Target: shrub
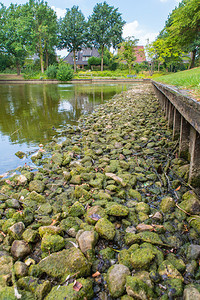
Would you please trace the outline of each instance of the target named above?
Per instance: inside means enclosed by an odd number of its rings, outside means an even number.
[[[57,71],[57,75],[56,78],[61,81],[68,81],[72,79],[73,77],[73,71],[71,66],[67,64],[63,63],[61,64],[60,64]]]
[[[55,65],[51,65],[47,68],[46,72],[47,78],[52,79],[56,79],[57,73],[57,66]]]

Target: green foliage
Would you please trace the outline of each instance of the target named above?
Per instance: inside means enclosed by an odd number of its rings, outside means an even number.
[[[128,66],[129,72],[130,74],[131,67],[133,64],[136,58],[135,51],[136,44],[138,43],[138,39],[134,39],[134,37],[128,37],[120,44],[119,45],[119,50],[118,54],[119,58],[119,61],[124,61],[126,62]]]
[[[58,67],[55,65],[50,65],[47,69],[45,73],[46,73],[47,78],[52,79],[56,79]]]
[[[87,24],[84,17],[83,13],[79,10],[78,6],[74,6],[70,9],[66,9],[66,12],[65,17],[60,20],[59,29],[60,41],[59,45],[59,49],[63,49],[65,48],[74,54],[74,70],[76,73],[76,65],[75,52],[81,50],[83,46],[87,45],[88,39]]]
[[[103,58],[104,50],[105,46],[110,47],[111,45],[115,48],[122,40],[122,35],[123,25],[126,23],[122,19],[121,14],[113,6],[109,6],[106,2],[102,2],[104,3],[99,3],[94,6],[93,12],[88,21],[89,25],[89,32],[91,41],[97,48],[101,49],[102,58],[101,65],[101,71],[103,71]]]
[[[73,77],[73,71],[70,65],[63,63],[61,63],[58,68],[57,73],[57,74],[56,78],[61,81],[70,81]]]

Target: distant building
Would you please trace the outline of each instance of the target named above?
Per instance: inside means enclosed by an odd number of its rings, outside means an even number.
[[[77,68],[83,69],[84,67],[88,65],[88,59],[94,56],[95,57],[100,57],[98,50],[93,47],[92,49],[90,48],[84,48],[81,50],[76,52],[76,62]],[[74,61],[73,52],[71,52],[62,60],[65,62],[69,63],[70,65],[74,65]]]
[[[145,46],[135,46],[134,49],[136,58],[134,62],[135,63],[139,63],[139,64],[143,62],[147,61],[145,54],[144,47]],[[125,64],[126,64],[126,61],[120,61]],[[120,51],[123,51],[123,47],[122,48],[121,46]]]

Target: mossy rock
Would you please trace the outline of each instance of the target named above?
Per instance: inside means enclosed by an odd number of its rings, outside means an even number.
[[[34,180],[30,182],[29,185],[29,190],[30,192],[34,191],[38,193],[42,193],[44,191],[45,187],[44,183],[42,181],[38,180]]]
[[[84,215],[85,211],[85,209],[83,205],[77,201],[70,207],[69,212],[69,214],[74,217],[79,217],[83,215]]]
[[[140,241],[150,243],[155,245],[166,246],[166,244],[162,242],[162,241],[157,233],[145,231],[146,232],[141,232],[137,234],[130,233],[126,233],[125,237],[125,241],[127,245],[132,245],[132,244],[140,242]]]
[[[160,266],[159,265],[158,271],[159,275],[164,279],[171,278],[176,278],[181,280],[184,281],[184,280],[181,274],[174,266],[170,261],[166,260],[165,261],[164,260]]]
[[[142,197],[140,193],[136,190],[132,189],[131,188],[128,192],[129,196],[135,200],[140,201],[142,201]]]
[[[46,200],[44,196],[39,194],[35,191],[32,191],[29,195],[30,200],[35,201],[39,203],[43,203],[47,201]]]
[[[107,214],[112,216],[123,217],[128,215],[129,214],[129,210],[126,206],[113,202],[111,202],[106,205],[106,212]]]
[[[37,231],[30,228],[28,228],[23,232],[22,236],[25,241],[29,243],[30,242],[34,243],[35,242],[36,242],[39,237],[39,235]]]
[[[59,251],[64,248],[65,244],[64,238],[58,235],[45,234],[42,239],[41,246],[41,250],[44,252],[49,253],[49,252],[51,253]]]
[[[51,291],[47,296],[45,299],[46,300],[53,300],[57,299],[62,300],[80,300],[87,299],[89,300],[93,298],[94,293],[93,288],[93,284],[91,279],[87,279],[82,278],[78,279],[78,281],[82,286],[79,291],[76,291],[73,289],[74,283],[72,283],[67,286],[57,286],[53,287]]]
[[[186,266],[183,260],[179,258],[176,257],[175,254],[171,253],[167,255],[167,260],[170,261],[179,272],[184,272],[186,267]]]
[[[200,234],[200,217],[198,216],[195,216],[191,217],[187,219],[190,225],[191,226],[195,229],[198,234]]]
[[[152,261],[154,259],[155,255],[151,249],[143,248],[139,248],[141,249],[138,249],[131,254],[130,262],[131,262],[133,268],[136,269],[147,269],[147,268]]]
[[[120,251],[118,255],[118,259],[119,263],[124,265],[128,267],[131,271],[133,268],[131,262],[131,252],[129,250],[125,249],[124,249]]]
[[[0,300],[15,300],[17,299],[15,295],[15,291],[13,287],[8,287],[8,286],[6,287],[0,287]],[[21,296],[20,300],[35,300],[35,298],[33,294],[29,292],[20,290],[18,290],[18,291]]]
[[[135,206],[137,212],[140,213],[138,212],[142,213],[149,214],[150,210],[150,208],[148,204],[144,202],[140,202],[136,204],[136,208]]]
[[[175,207],[175,203],[174,199],[168,196],[167,196],[163,198],[160,205],[160,208],[163,213],[168,213]]]
[[[78,200],[83,203],[91,198],[91,196],[89,192],[84,189],[84,188],[80,186],[76,186],[74,191],[74,195],[76,199],[80,199]]]
[[[62,234],[62,229],[59,227],[51,225],[47,226],[41,226],[39,229],[39,233],[42,238],[45,234],[58,235]]]
[[[85,216],[85,220],[88,224],[92,224],[92,225],[96,224],[97,221],[102,218],[106,217],[106,213],[105,209],[98,205],[96,205],[88,209]]]
[[[105,218],[101,218],[100,221],[99,219],[95,226],[95,230],[99,233],[100,236],[108,240],[113,240],[116,232],[115,230],[115,226],[110,221]]]
[[[46,273],[48,276],[53,277],[59,278],[63,277],[65,281],[67,275],[72,275],[76,274],[77,279],[78,278],[83,276],[89,276],[91,266],[89,262],[87,260],[82,252],[78,249],[74,247],[69,249],[60,251],[61,252],[54,253],[41,260],[38,265],[39,268],[41,272]]]
[[[61,166],[63,161],[63,155],[60,153],[55,153],[53,154],[51,159],[54,164],[58,166]]]
[[[129,276],[127,276],[126,279],[126,291],[128,295],[136,299],[142,299],[140,300],[147,299],[151,299],[156,298],[151,288],[145,283],[140,279],[135,277]]]
[[[60,223],[59,227],[64,231],[68,233],[71,228],[73,228],[75,232],[79,232],[78,231],[80,228],[80,226],[82,222],[78,217],[69,217],[67,218],[62,220]]]
[[[107,282],[109,291],[112,297],[116,298],[121,296],[123,295],[125,291],[126,277],[131,274],[128,268],[122,264],[116,264],[112,266],[111,266],[108,271],[107,274]]]
[[[200,201],[196,195],[193,191],[189,191],[182,195],[183,200],[179,205],[183,210],[191,214],[195,214],[196,215],[200,214]]]
[[[108,247],[106,247],[106,248],[99,251],[100,254],[104,260],[108,260],[115,259],[115,255],[116,255],[115,251]]]

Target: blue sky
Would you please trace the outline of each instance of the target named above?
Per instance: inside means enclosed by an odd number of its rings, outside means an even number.
[[[114,6],[122,14],[122,18],[126,21],[123,32],[123,37],[132,36],[139,39],[138,45],[146,45],[147,38],[152,42],[158,34],[163,28],[167,19],[168,15],[178,4],[181,0],[107,0],[106,2],[110,5]],[[87,17],[91,14],[96,3],[104,2],[103,1],[87,0],[57,0],[55,1],[51,0],[47,0],[48,4],[57,12],[57,15],[63,17],[65,13],[65,8],[70,8],[74,5],[78,5],[82,12]],[[12,3],[22,4],[28,2],[25,0],[0,0],[5,6],[9,6],[11,2]]]

